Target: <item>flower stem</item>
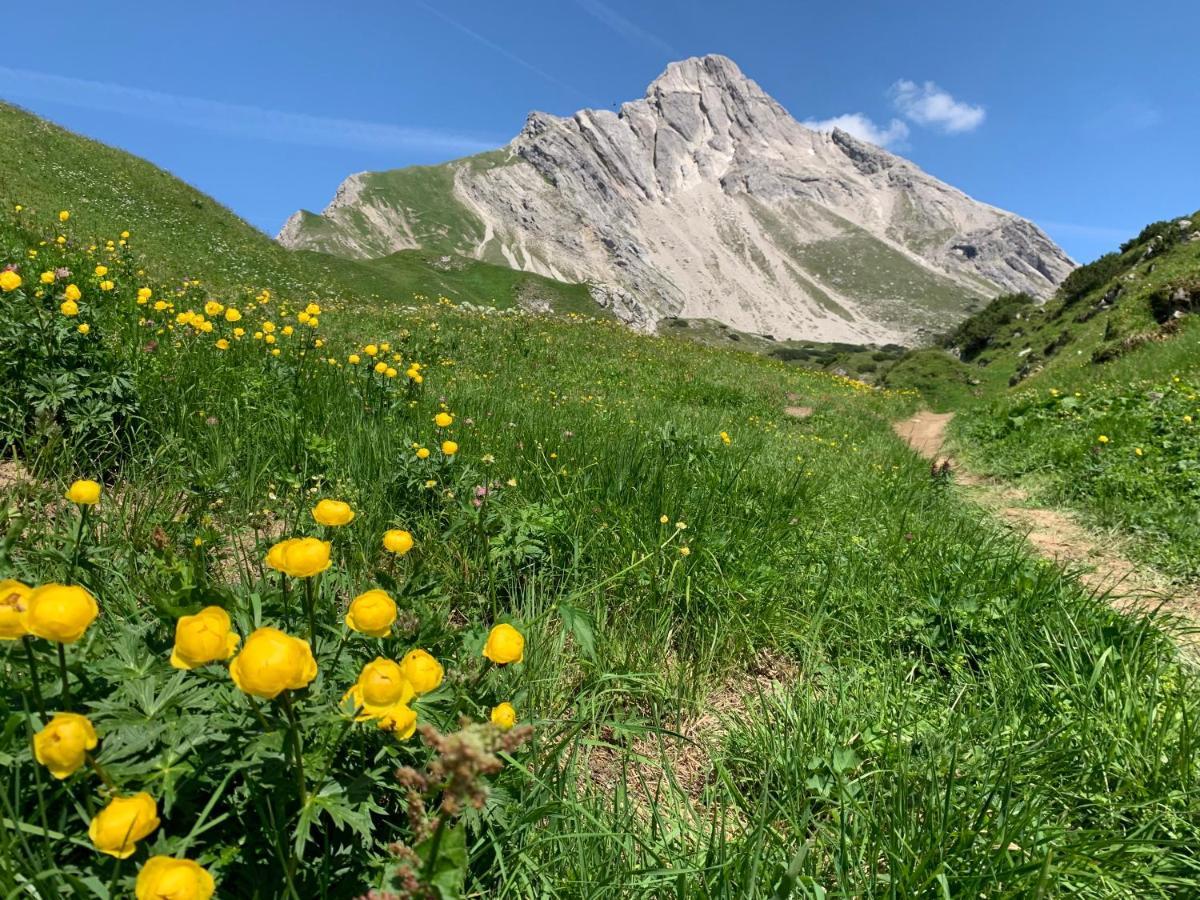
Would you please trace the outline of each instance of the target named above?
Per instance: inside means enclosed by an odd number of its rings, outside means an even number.
[[[314,639],[315,631],[315,619],[313,579],[311,577],[304,579],[305,605],[307,617],[308,639],[310,642]]]
[[[60,642],[57,645],[58,659],[62,685],[62,704],[64,708],[68,707],[70,703],[69,681],[65,649],[65,645]]]
[[[449,817],[444,811],[439,816],[439,822],[431,840],[429,854],[423,874],[422,881],[428,884],[434,873],[440,845]]]
[[[31,637],[25,635],[22,640],[28,660],[35,703],[40,715],[45,716],[45,708],[41,688],[36,659],[33,649]]]
[[[88,520],[90,510],[90,506],[82,505],[80,512],[80,516],[76,532],[74,546],[71,561],[66,580],[66,584],[70,584],[77,568],[80,558],[84,534]]]
[[[299,725],[292,700],[290,691],[285,691],[281,696],[281,702],[290,725],[289,729],[297,781],[298,794],[302,810],[307,804],[307,797],[306,782],[304,770],[302,742]]]
[[[85,754],[85,758],[88,765],[107,788],[115,794],[118,790],[117,786],[102,766],[98,763],[90,752]]]

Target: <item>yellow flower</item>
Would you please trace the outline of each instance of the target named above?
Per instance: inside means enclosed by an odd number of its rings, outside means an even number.
[[[66,210],[63,210],[58,213],[58,218],[60,222],[66,222],[70,217],[70,212]]]
[[[74,284],[72,283],[67,285],[64,291],[64,300],[71,302],[76,302],[81,299],[82,295],[81,290]]]
[[[405,655],[400,665],[404,675],[417,695],[428,693],[440,686],[444,677],[444,668],[433,656],[423,649],[414,649]]]
[[[239,636],[232,632],[230,618],[225,610],[217,606],[208,606],[195,615],[187,615],[180,617],[176,624],[174,645],[170,659],[171,666],[181,669],[191,669],[219,660],[229,659],[234,653],[240,640]]]
[[[23,616],[24,626],[30,634],[60,643],[73,643],[79,640],[99,614],[98,604],[93,596],[82,587],[49,583],[32,590],[26,601],[26,608]]]
[[[457,453],[459,448],[457,443],[451,440],[442,441],[441,448],[442,453],[448,456],[452,456]]]
[[[120,233],[120,237],[123,241],[130,237],[130,232],[126,230]]]
[[[101,265],[97,265],[94,270],[94,274],[99,277],[105,276],[108,272],[107,266]]]
[[[729,434],[724,431],[720,431],[720,437],[723,443],[727,446],[731,444],[731,438]]]
[[[680,555],[685,557],[689,556],[691,552],[690,548],[686,545],[680,547],[679,551]]]
[[[424,460],[430,456],[430,452],[428,448],[421,447],[416,450],[416,454],[417,458]]]
[[[373,357],[377,355],[378,351],[377,345],[372,344],[368,344],[364,349],[364,353],[369,356]]]
[[[1183,415],[1183,422],[1186,424],[1191,424],[1194,418],[1190,415]]]
[[[152,296],[152,289],[146,287],[138,288],[137,295],[137,302],[141,304],[147,303]]]
[[[84,765],[86,752],[95,749],[98,743],[97,735],[91,723],[85,716],[68,712],[59,712],[33,738],[34,754],[37,761],[46,767],[56,779],[64,780]]]
[[[330,543],[309,537],[287,539],[272,546],[265,560],[267,565],[292,577],[303,578],[311,577],[330,568]]]
[[[224,317],[227,322],[231,323],[235,323],[241,320],[242,316],[239,310],[233,307],[230,307],[225,310]]]
[[[294,328],[289,325],[283,327],[282,332],[283,335],[288,336],[292,335],[294,332]]]
[[[0,580],[0,640],[15,640],[28,634],[23,618],[32,589],[19,581],[11,579]]]
[[[1136,456],[1140,457],[1143,456],[1143,449],[1139,447],[1134,450]]]
[[[113,290],[116,284],[111,280],[104,280],[99,283],[99,287],[101,291],[108,292]]]
[[[414,539],[410,532],[402,529],[390,529],[383,535],[383,545],[386,550],[399,556],[403,556],[411,550],[414,544]]]
[[[215,343],[216,348],[222,350],[229,350],[230,344],[228,340],[224,338],[219,338]]]
[[[393,661],[379,657],[364,666],[356,682],[347,692],[342,701],[353,699],[357,722],[384,716],[397,704],[407,704],[415,695],[413,687],[405,677],[400,665]]]
[[[21,286],[22,280],[18,274],[11,270],[5,270],[0,275],[0,290],[7,292],[11,291]]]
[[[496,706],[491,710],[490,719],[493,725],[504,731],[510,730],[516,723],[517,717],[515,709],[510,702],[502,702]]]
[[[274,323],[270,321],[264,321],[262,325],[262,331],[268,334],[273,333],[276,327]]]
[[[362,358],[357,354],[350,354],[348,358],[348,362],[352,365],[356,365],[360,363]]]
[[[240,653],[234,657],[229,667],[230,675],[236,686],[242,691],[264,699],[274,699],[285,689],[298,690],[304,688],[317,676],[317,665],[308,642],[271,627],[260,627],[247,638]]]
[[[136,842],[149,836],[160,824],[154,799],[147,792],[141,792],[129,797],[115,797],[92,819],[88,833],[97,850],[120,859],[127,858],[135,852]]]
[[[659,520],[661,524],[667,524],[670,518],[664,514],[660,516]]]
[[[315,303],[309,303],[305,309],[305,313],[311,316],[319,315],[321,312],[321,307]]]
[[[411,709],[407,704],[399,703],[393,706],[383,715],[378,720],[378,727],[382,730],[390,731],[399,740],[407,740],[415,733],[417,718],[416,712]]]
[[[158,855],[149,858],[139,871],[135,886],[135,900],[211,900],[215,890],[215,883],[211,874],[194,861]]]
[[[71,502],[82,505],[94,505],[99,502],[101,493],[101,485],[92,480],[82,479],[74,481],[64,496]]]
[[[90,325],[87,323],[82,323],[78,325],[76,330],[83,335],[87,335],[90,331]]]
[[[482,655],[496,664],[503,665],[523,662],[524,638],[520,632],[512,626],[506,623],[494,626],[489,633]]]
[[[384,374],[387,370],[389,368],[385,362],[380,361],[374,365],[373,369],[376,374]]]
[[[386,377],[391,378],[397,377],[397,370],[390,366],[386,368],[384,373]]]
[[[453,417],[449,414],[445,412],[440,412],[435,416],[434,421],[436,426],[442,428],[448,427],[453,424]]]
[[[397,616],[397,608],[395,603],[385,591],[374,588],[359,595],[353,599],[348,609],[345,622],[350,629],[373,637],[386,637],[390,632],[391,627]]]
[[[78,316],[79,310],[78,304],[74,301],[69,299],[63,301],[60,305],[60,310],[61,314],[68,317]]]
[[[339,527],[350,523],[355,518],[355,513],[347,502],[329,499],[322,499],[311,511],[314,520],[320,524],[331,527]]]
[[[1097,439],[1100,444],[1106,444],[1109,442],[1109,438],[1107,436],[1102,434]]]
[[[211,317],[219,315],[224,309],[224,305],[215,300],[210,300],[205,303],[204,308],[205,314]]]
[[[39,277],[40,282],[43,284],[52,284],[55,280],[55,273],[52,271],[43,271]]]

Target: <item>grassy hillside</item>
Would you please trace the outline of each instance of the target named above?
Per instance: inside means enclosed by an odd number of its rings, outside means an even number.
[[[5,720],[0,735],[0,890],[15,896],[119,897],[171,870],[186,886],[214,878],[218,897],[486,896],[491,897],[1177,897],[1200,893],[1200,681],[1159,616],[1121,615],[949,492],[890,430],[920,399],[758,356],[632,333],[591,317],[469,311],[444,300],[385,305],[347,289],[333,302],[270,292],[231,255],[182,285],[163,244],[93,229],[101,211],[64,202],[68,221],[27,210],[0,221],[0,447],[0,630]],[[794,394],[815,413],[801,421],[781,414]]]
[[[348,294],[385,303],[408,302],[414,293],[438,292],[454,300],[509,307],[528,297],[570,310],[596,312],[584,287],[511,271],[506,267],[453,256],[443,264],[439,259],[449,251],[399,254],[367,263],[319,253],[289,251],[211,199],[153,165],[124,152],[81,137],[9,105],[0,103],[0,201],[9,209],[21,204],[30,227],[45,239],[54,240],[53,213],[70,207],[77,223],[90,234],[118,236],[123,230],[132,233],[128,243],[155,266],[159,277],[183,279],[202,275],[217,290],[268,289],[298,299],[318,299]]]
[[[1200,329],[1200,239],[1194,239],[1200,215],[1153,224],[1118,250],[1074,272],[1051,302],[1040,308],[1018,297],[1002,298],[962,324],[945,342],[960,349],[961,361],[931,349],[915,356],[931,368],[941,367],[947,376],[934,386],[935,397],[965,405],[956,423],[958,441],[971,463],[982,471],[1024,479],[1041,500],[1076,506],[1100,526],[1116,528],[1136,538],[1136,551],[1171,574],[1190,579],[1200,577]],[[907,362],[887,374],[888,385],[920,386],[902,377]],[[947,385],[967,378],[970,395],[949,396]]]

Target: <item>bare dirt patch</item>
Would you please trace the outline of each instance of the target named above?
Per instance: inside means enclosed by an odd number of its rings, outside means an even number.
[[[966,488],[970,498],[1022,534],[1039,553],[1065,567],[1075,569],[1081,582],[1098,593],[1107,593],[1113,606],[1121,610],[1151,611],[1157,608],[1200,625],[1200,595],[1193,589],[1170,585],[1153,571],[1132,561],[1119,551],[1120,539],[1091,532],[1063,510],[1028,505],[1028,494],[1020,488],[983,478],[966,470],[944,451],[946,429],[954,414],[922,411],[906,420],[894,423],[895,432],[918,453],[931,461],[932,469],[948,471],[956,484]]]
[[[801,398],[798,394],[792,393],[787,393],[787,399],[790,405],[784,408],[785,414],[791,417],[803,419],[812,416],[815,410],[812,406],[798,405]]]

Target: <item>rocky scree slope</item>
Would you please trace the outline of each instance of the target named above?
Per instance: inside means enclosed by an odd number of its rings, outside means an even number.
[[[354,257],[375,257],[412,247],[453,252],[591,286],[595,299],[635,327],[650,329],[663,317],[711,318],[742,330],[780,337],[869,342],[909,341],[922,331],[940,330],[965,316],[967,303],[1002,292],[1022,291],[1046,298],[1074,264],[1045,234],[1027,220],[972,199],[903,159],[837,130],[824,134],[801,124],[726,57],[708,56],[672,63],[639,100],[623,104],[619,112],[585,109],[568,118],[533,112],[518,137],[499,150],[437,166],[352,175],[321,215],[297,211],[278,235],[282,244]]]

